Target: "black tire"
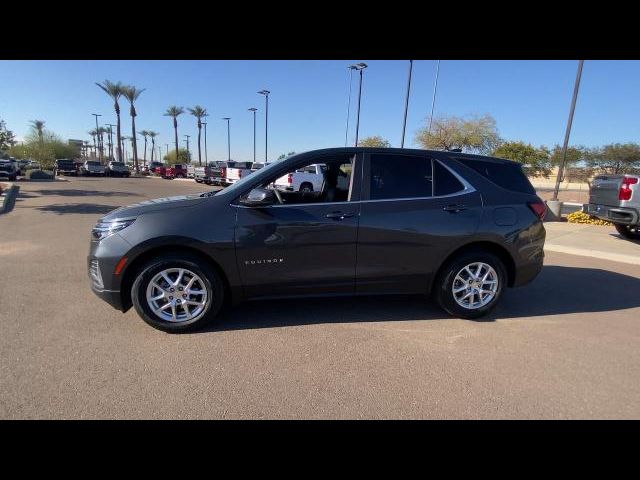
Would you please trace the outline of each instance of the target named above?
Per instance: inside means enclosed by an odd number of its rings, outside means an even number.
[[[300,192],[313,192],[313,186],[311,183],[305,182],[306,183],[302,183],[299,189]]]
[[[200,259],[188,254],[181,255],[173,254],[165,254],[149,261],[138,271],[137,276],[132,286],[131,293],[132,302],[137,312],[145,322],[157,329],[170,333],[175,333],[193,331],[200,329],[214,320],[218,314],[224,302],[224,285],[219,275],[215,270]],[[158,317],[151,309],[146,300],[146,290],[149,283],[158,272],[170,268],[186,268],[200,277],[204,282],[209,300],[204,310],[196,318],[183,322],[169,322]]]
[[[503,263],[498,257],[491,253],[481,250],[470,250],[454,258],[442,267],[436,279],[432,290],[436,301],[446,312],[455,317],[467,319],[476,319],[485,315],[493,309],[498,303],[507,284],[507,276],[505,267]],[[496,273],[498,278],[498,286],[494,297],[490,302],[483,306],[475,309],[469,309],[459,305],[455,299],[452,291],[453,283],[457,274],[466,266],[476,262],[482,262],[492,267]]]
[[[640,226],[636,225],[613,224],[616,229],[621,236],[627,239],[634,240],[640,240]]]

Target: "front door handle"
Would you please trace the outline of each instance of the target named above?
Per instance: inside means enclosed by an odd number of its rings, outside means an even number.
[[[356,214],[354,213],[334,212],[332,212],[325,215],[325,218],[339,220],[343,220],[343,219],[352,217]]]
[[[458,205],[448,205],[444,207],[443,208],[444,211],[452,213],[457,213],[461,211],[467,210],[467,206],[460,204],[456,204]]]

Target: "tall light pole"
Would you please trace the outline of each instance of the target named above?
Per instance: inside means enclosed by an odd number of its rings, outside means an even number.
[[[410,63],[409,68],[407,87],[406,97],[405,102],[404,116],[402,132],[401,148],[404,148],[404,144],[407,118],[408,108],[409,102],[412,73],[413,60],[409,60]]]
[[[269,97],[270,91],[266,90],[262,90],[257,93],[265,96],[265,102],[266,100],[265,109],[265,163],[268,163],[268,115]]]
[[[562,151],[562,162],[558,170],[554,192],[552,200],[557,202],[558,198],[559,188],[566,161],[566,156],[575,108],[582,72],[584,60],[579,60],[577,72],[574,87],[573,95],[568,119]],[[560,211],[556,213],[559,215]]]
[[[158,155],[158,160],[160,163],[162,158],[161,151],[161,147],[160,145],[157,147],[159,152]]]
[[[355,65],[355,69],[360,73],[359,89],[358,98],[357,114],[356,129],[355,141],[354,145],[356,146],[358,145],[359,125],[360,120],[361,100],[362,87],[363,77],[363,69],[367,68],[367,64],[361,62]]]
[[[205,154],[205,165],[208,165],[208,161],[207,144],[207,122],[201,122],[202,125],[204,125],[204,134]]]
[[[437,63],[436,73],[434,85],[434,89],[433,93],[431,110],[429,123],[428,128],[428,133],[430,133],[432,124],[435,103],[437,90],[438,80],[439,74],[440,60],[438,60]]]
[[[98,122],[98,117],[103,115],[99,114],[92,113],[92,114],[95,118],[96,126],[96,135],[98,138],[98,144],[100,141],[99,129]],[[101,153],[102,149],[98,145],[98,154],[99,162],[102,163],[102,157]]]
[[[225,117],[221,119],[228,121],[227,122],[228,140],[228,161],[232,160],[231,159],[230,152],[230,117]]]
[[[348,134],[350,115],[350,107],[352,88],[352,82],[353,72],[356,68],[355,64],[348,67],[349,71],[349,88],[348,103],[346,123],[345,134],[345,147],[347,146],[348,138]]]
[[[167,143],[165,144],[166,148],[166,154],[168,157],[169,151],[169,144]]]
[[[256,114],[257,108],[253,107],[252,107],[247,110],[253,112],[253,161],[255,164],[256,160]]]
[[[190,163],[190,158],[189,141],[190,135],[185,134],[184,137],[186,137],[186,141],[187,153],[187,163]]]

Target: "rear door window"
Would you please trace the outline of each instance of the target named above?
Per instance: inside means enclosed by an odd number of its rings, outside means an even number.
[[[431,197],[433,193],[433,181],[432,163],[430,157],[422,156],[387,154],[371,154],[370,159],[370,200],[391,199],[420,198]]]
[[[464,185],[444,166],[439,161],[434,161],[434,196],[440,196],[451,195],[464,190]]]

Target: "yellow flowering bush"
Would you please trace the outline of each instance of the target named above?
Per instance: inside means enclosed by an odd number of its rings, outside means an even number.
[[[569,223],[588,224],[593,225],[608,226],[613,224],[607,221],[592,217],[585,213],[580,211],[576,211],[567,215],[567,219]]]

